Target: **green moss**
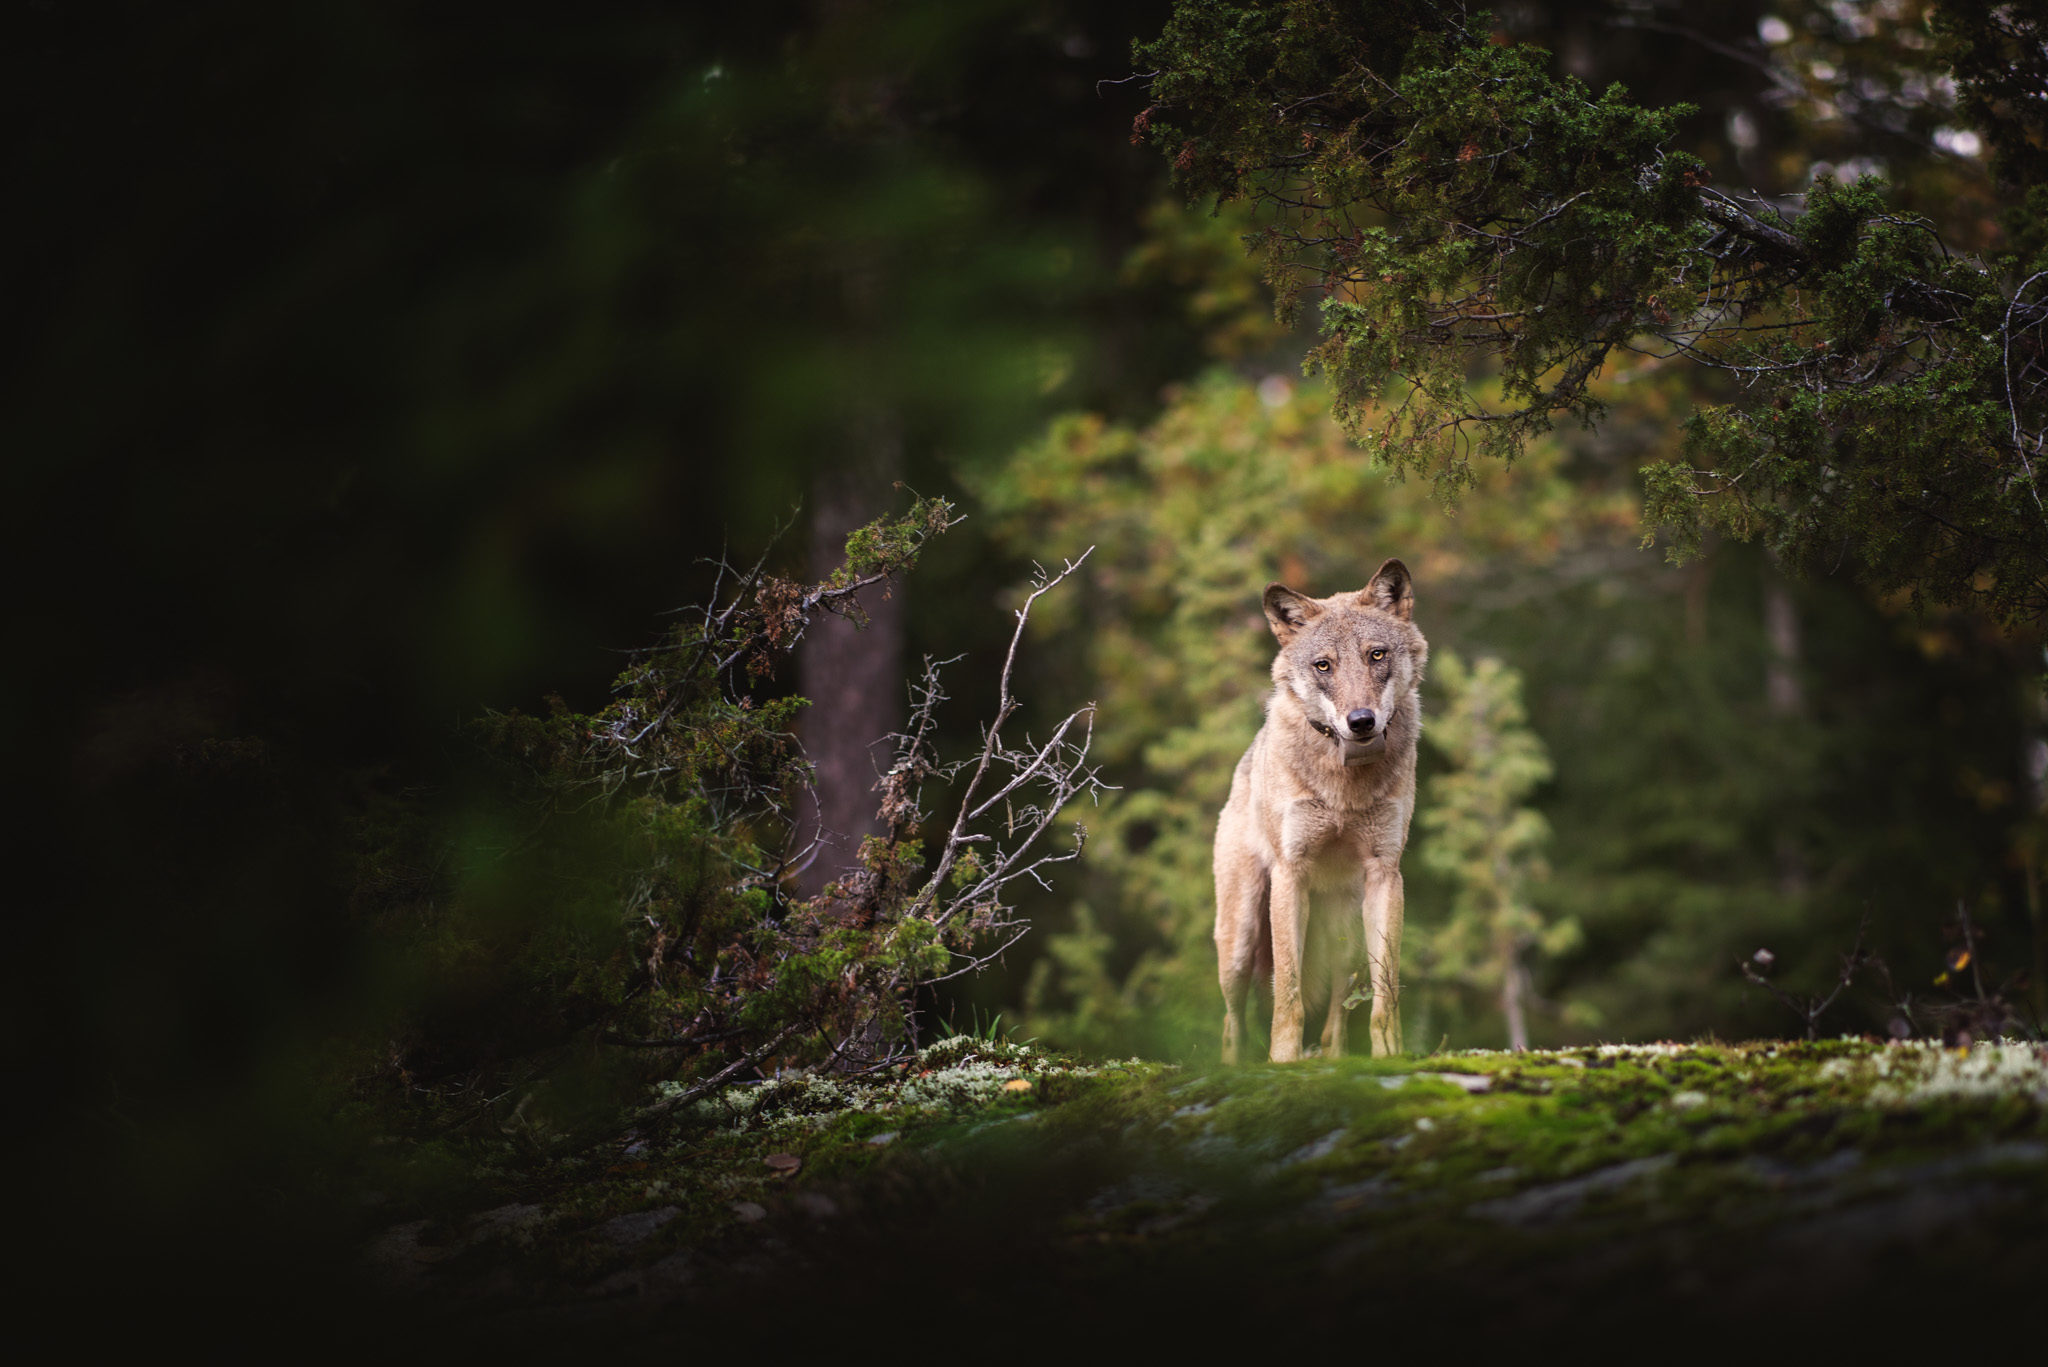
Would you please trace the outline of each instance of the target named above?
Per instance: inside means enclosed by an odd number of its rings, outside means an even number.
[[[1090,1064],[1003,1042],[960,1038],[932,1047],[906,1068],[862,1079],[794,1075],[734,1092],[612,1150],[573,1160],[505,1164],[461,1192],[461,1209],[382,1209],[380,1221],[432,1217],[414,1234],[379,1236],[425,1248],[421,1285],[466,1287],[482,1307],[569,1298],[622,1286],[710,1303],[800,1262],[853,1292],[892,1268],[922,1266],[937,1274],[1001,1266],[1006,1281],[1058,1289],[1165,1287],[1195,1296],[1226,1266],[1257,1266],[1306,1284],[1369,1275],[1394,1294],[1421,1294],[1469,1279],[1591,1279],[1656,1298],[1706,1272],[1727,1276],[1835,1235],[1885,1248],[1903,1192],[1977,1260],[2048,1215],[2048,1066],[2031,1046],[1957,1053],[1859,1042],[1617,1047],[1539,1054],[1461,1054],[1402,1060],[1344,1059],[1194,1073],[1155,1064]],[[1933,1244],[1886,1257],[1938,1258]],[[671,1286],[662,1269],[697,1269]]]

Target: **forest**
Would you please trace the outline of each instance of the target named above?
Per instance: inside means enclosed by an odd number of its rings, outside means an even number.
[[[7,374],[20,592],[7,744],[29,784],[8,1027],[26,1218],[53,1299],[116,1284],[180,1317],[217,1308],[416,1345],[748,1342],[762,1298],[802,1284],[820,1314],[915,1303],[933,1324],[1161,1306],[1173,1338],[1219,1296],[1270,1310],[1314,1291],[1279,1341],[1347,1333],[1349,1307],[1482,1308],[1491,1332],[1570,1344],[1589,1314],[1622,1329],[1714,1324],[1729,1305],[1830,1323],[1902,1279],[1930,1324],[1955,1297],[2024,1290],[2048,1257],[2048,640],[2048,7],[1967,0],[1071,0],[813,0],[468,13],[390,5],[34,7],[14,19],[23,241],[5,268],[25,344]],[[1212,860],[1218,814],[1272,688],[1267,583],[1325,596],[1362,588],[1389,556],[1408,566],[1429,648],[1400,965],[1406,1055],[1222,1067]]]

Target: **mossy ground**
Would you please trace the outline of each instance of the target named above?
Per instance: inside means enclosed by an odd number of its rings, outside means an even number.
[[[1661,1045],[1190,1070],[1143,1062],[1087,1064],[1008,1044],[955,1038],[895,1074],[853,1082],[801,1077],[741,1090],[599,1151],[551,1164],[508,1163],[448,1208],[415,1210],[367,1235],[365,1259],[384,1296],[469,1332],[619,1329],[658,1337],[680,1324],[732,1323],[729,1307],[778,1302],[798,1286],[808,1312],[894,1304],[996,1325],[1054,1309],[1068,1326],[1147,1313],[1195,1325],[1209,1305],[1274,1306],[1302,1329],[1451,1313],[1462,1330],[1570,1337],[1586,1325],[1729,1325],[1729,1314],[1939,1311],[1943,1297],[1965,1294],[1980,1307],[2048,1270],[2048,1054],[2032,1044],[1953,1049],[1860,1042]],[[413,1160],[395,1152],[391,1178]]]

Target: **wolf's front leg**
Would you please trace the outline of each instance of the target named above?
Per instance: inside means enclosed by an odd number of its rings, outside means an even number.
[[[1219,980],[1226,1009],[1222,1040],[1222,1061],[1227,1065],[1237,1065],[1243,1036],[1246,1000],[1254,978],[1258,943],[1266,914],[1264,872],[1251,860],[1235,856],[1219,836],[1216,866],[1217,912],[1215,939],[1218,956]]]
[[[1370,1031],[1373,1056],[1397,1055],[1403,1051],[1399,1001],[1399,959],[1404,910],[1404,886],[1397,862],[1374,859],[1367,862],[1363,907],[1363,917],[1367,968],[1372,988]]]
[[[1308,905],[1305,883],[1284,863],[1273,870],[1270,891],[1270,922],[1273,958],[1273,1006],[1270,1059],[1275,1062],[1297,1061],[1301,1054],[1304,1023],[1301,976]]]

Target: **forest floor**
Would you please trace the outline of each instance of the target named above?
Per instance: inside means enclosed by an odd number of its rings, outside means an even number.
[[[1528,1343],[1628,1330],[1749,1336],[1780,1314],[1839,1338],[2026,1314],[2048,1265],[2048,1051],[2034,1044],[1698,1043],[1323,1061],[1200,1071],[1148,1063],[1088,1063],[998,1041],[952,1037],[895,1072],[852,1081],[803,1076],[740,1088],[598,1151],[541,1165],[508,1157],[454,1204],[430,1211],[383,1194],[360,1250],[376,1295],[460,1336],[647,1338],[734,1320],[789,1335],[803,1316],[880,1310],[893,1319],[1059,1336],[1092,1323],[1142,1323],[1199,1336],[1223,1308],[1275,1315],[1299,1333],[1384,1334],[1394,1325],[1438,1325],[1466,1341],[1498,1332]],[[401,1147],[385,1169],[395,1191],[410,1160]]]

